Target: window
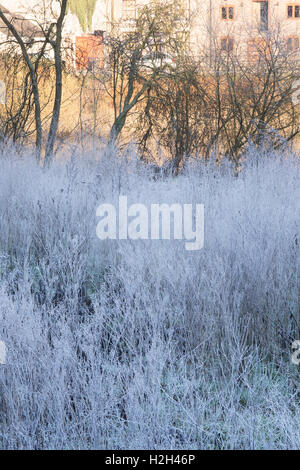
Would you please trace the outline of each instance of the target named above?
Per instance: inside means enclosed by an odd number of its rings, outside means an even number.
[[[234,44],[233,38],[225,37],[227,38],[221,38],[221,50],[224,51],[229,52],[233,51],[233,42]]]
[[[221,19],[224,20],[233,20],[234,18],[234,7],[232,6],[223,6],[225,7],[221,7]]]
[[[122,5],[122,16],[124,20],[131,20],[136,18],[136,1],[134,0],[123,0]]]
[[[290,19],[296,18],[300,18],[300,4],[296,4],[298,5],[288,5],[287,8],[287,17]]]
[[[260,31],[267,31],[268,29],[269,6],[268,1],[254,0],[253,0],[253,14],[254,18],[258,25]]]
[[[299,51],[299,37],[289,37],[287,40],[287,47],[288,51],[292,52],[295,51]]]

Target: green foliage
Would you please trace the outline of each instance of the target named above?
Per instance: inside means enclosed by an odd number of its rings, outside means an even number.
[[[92,18],[95,11],[97,0],[68,0],[68,9],[74,14],[78,17],[80,24],[82,28],[85,32],[89,29],[91,29],[92,22]]]

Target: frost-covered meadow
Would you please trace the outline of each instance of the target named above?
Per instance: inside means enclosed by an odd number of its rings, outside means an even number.
[[[120,159],[110,150],[102,155],[78,155],[56,162],[48,169],[38,168],[29,155],[17,156],[10,150],[0,157],[0,340],[5,341],[7,349],[7,365],[0,365],[0,449],[297,449],[300,445],[300,377],[298,367],[291,362],[291,343],[300,337],[300,160],[294,155],[280,155],[270,152],[249,150],[242,172],[236,177],[228,163],[216,168],[214,163],[191,162],[177,178],[153,178],[153,172],[138,161],[130,149]],[[201,251],[187,252],[182,241],[100,241],[96,236],[96,207],[103,202],[117,203],[120,193],[133,203],[205,203],[205,246]]]

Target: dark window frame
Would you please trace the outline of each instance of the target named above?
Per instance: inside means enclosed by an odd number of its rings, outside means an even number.
[[[222,21],[234,21],[235,19],[235,7],[232,5],[224,5],[220,7],[221,11],[220,16]]]

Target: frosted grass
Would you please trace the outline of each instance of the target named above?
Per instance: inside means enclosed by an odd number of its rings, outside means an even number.
[[[7,345],[7,364],[0,366],[0,449],[298,449],[300,440],[299,371],[290,361],[292,340],[300,338],[299,324],[300,264],[300,169],[297,157],[291,154],[286,157],[262,150],[258,155],[252,148],[246,157],[243,172],[236,178],[228,163],[217,168],[211,163],[190,162],[182,175],[176,178],[154,178],[151,170],[138,162],[132,151],[119,160],[112,151],[98,157],[77,155],[66,161],[56,162],[48,171],[37,168],[30,156],[17,157],[12,153],[0,159],[0,337]],[[119,195],[127,195],[129,203],[205,203],[205,248],[198,252],[187,252],[182,241],[99,241],[96,236],[96,208],[103,202],[117,203]]]

